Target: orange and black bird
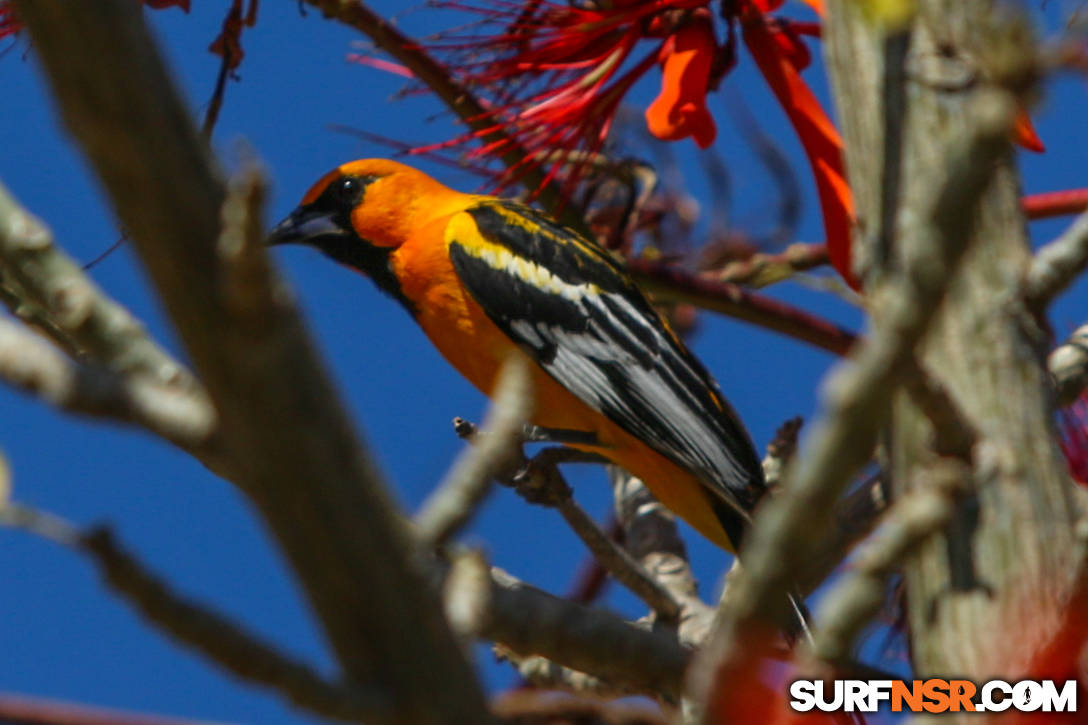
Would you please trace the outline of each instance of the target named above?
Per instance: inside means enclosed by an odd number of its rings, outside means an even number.
[[[373,159],[346,163],[318,180],[295,210],[271,231],[269,244],[299,243],[315,247],[337,262],[366,275],[405,307],[445,358],[484,394],[491,394],[500,367],[510,355],[525,355],[533,362],[534,424],[550,430],[578,432],[568,444],[599,454],[642,479],[660,501],[712,541],[730,551],[737,551],[753,508],[766,489],[760,461],[748,433],[706,369],[679,340],[617,260],[602,248],[538,211],[509,200],[454,191],[414,168],[389,160]]]

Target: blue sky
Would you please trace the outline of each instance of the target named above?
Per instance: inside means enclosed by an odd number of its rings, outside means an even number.
[[[241,495],[185,455],[139,432],[68,417],[0,386],[0,447],[13,465],[16,499],[84,524],[110,523],[124,543],[187,594],[228,613],[296,655],[327,669],[332,662],[278,555]],[[144,625],[100,585],[92,568],[75,554],[20,533],[0,529],[0,690],[216,721],[298,723],[310,721],[268,694],[238,684]],[[295,3],[265,1],[258,26],[246,32],[240,82],[231,82],[215,137],[216,148],[228,162],[244,140],[266,164],[274,185],[267,218],[272,223],[291,210],[308,186],[329,168],[352,158],[388,155],[388,150],[329,129],[337,123],[419,144],[448,138],[460,130],[434,99],[418,95],[395,99],[404,79],[344,61],[358,35],[309,11],[302,18]],[[361,429],[380,460],[397,497],[411,509],[441,476],[461,447],[449,424],[454,415],[480,419],[486,402],[445,364],[397,304],[375,292],[371,284],[304,249],[282,249],[273,254],[292,283]],[[94,258],[117,239],[117,228],[82,157],[59,127],[32,52],[22,40],[0,59],[0,86],[9,100],[0,116],[0,177],[21,201],[50,224],[59,242],[79,261]],[[773,334],[712,315],[703,315],[693,347],[720,382],[762,449],[782,420],[817,410],[819,381],[833,360],[829,355]],[[720,121],[717,147],[733,178],[733,221],[765,229],[773,220],[774,186],[728,120],[725,97],[739,95],[792,159],[806,199],[799,239],[816,242],[823,234],[806,165],[784,116],[745,60],[710,103]],[[507,491],[497,491],[466,538],[485,549],[496,564],[549,591],[565,592],[586,553],[555,512],[530,507]],[[1083,123],[1088,109],[1082,81],[1066,77],[1050,84],[1036,118],[1049,153],[1021,156],[1027,191],[1042,191],[1088,185]],[[176,9],[148,13],[196,116],[203,114],[219,61],[205,50],[218,31],[226,3],[197,0],[188,16]],[[94,280],[143,319],[160,341],[182,354],[130,250],[123,248],[92,269]],[[795,283],[774,287],[773,295],[857,329],[861,323],[856,309]],[[415,35],[458,24],[462,18],[431,9],[404,12],[402,3],[385,0],[372,4]],[[610,500],[602,471],[571,472],[578,499],[595,515],[605,517]],[[704,592],[714,589],[727,557],[689,531],[687,538]],[[688,185],[708,211],[710,204],[693,143],[686,141],[671,146]],[[1084,321],[1087,289],[1082,284],[1062,298],[1052,318],[1059,335]],[[481,678],[494,690],[513,682],[511,672],[478,649]],[[452,186],[473,189],[478,180],[450,169],[419,164]],[[642,614],[637,602],[613,585],[605,602],[632,617]],[[1063,229],[1066,220],[1033,225],[1033,236],[1041,242]],[[641,109],[653,95],[655,75],[631,95]],[[630,148],[632,155],[653,156],[650,148]],[[819,67],[806,74],[819,86]]]

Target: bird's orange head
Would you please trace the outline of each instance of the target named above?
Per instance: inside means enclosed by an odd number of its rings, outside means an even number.
[[[339,262],[364,272],[373,273],[375,264],[383,263],[390,253],[431,221],[454,210],[466,196],[447,187],[412,167],[387,159],[365,159],[344,164],[325,175],[307,192],[299,206],[271,231],[268,244],[300,243],[315,247]]]

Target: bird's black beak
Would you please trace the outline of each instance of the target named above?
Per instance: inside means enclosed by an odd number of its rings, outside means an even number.
[[[272,229],[266,240],[268,246],[287,244],[304,244],[321,247],[335,241],[342,240],[353,235],[349,220],[341,212],[318,208],[313,205],[305,205],[297,208]]]

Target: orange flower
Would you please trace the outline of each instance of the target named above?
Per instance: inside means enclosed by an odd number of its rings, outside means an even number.
[[[647,126],[651,134],[662,140],[677,140],[691,136],[700,148],[709,148],[716,136],[716,125],[706,106],[706,100],[713,58],[717,49],[713,30],[708,20],[701,18],[682,27],[668,37],[659,54],[659,61],[662,66],[662,86],[660,94],[645,111]]]

